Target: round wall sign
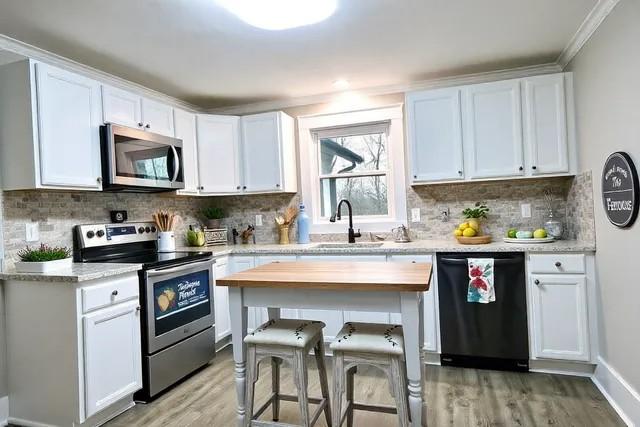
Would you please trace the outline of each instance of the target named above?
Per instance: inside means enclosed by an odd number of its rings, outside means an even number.
[[[616,226],[623,228],[631,226],[634,222],[638,213],[638,191],[639,187],[637,171],[631,158],[626,152],[615,152],[609,156],[605,162],[602,175],[602,196],[604,208],[609,221]]]

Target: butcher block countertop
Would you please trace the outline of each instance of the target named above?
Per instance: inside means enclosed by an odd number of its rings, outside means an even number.
[[[276,262],[264,265],[227,276],[216,281],[216,285],[232,287],[271,288],[290,288],[357,291],[406,291],[423,292],[428,290],[432,272],[432,265],[428,263],[349,262],[312,262],[299,261],[295,262]]]

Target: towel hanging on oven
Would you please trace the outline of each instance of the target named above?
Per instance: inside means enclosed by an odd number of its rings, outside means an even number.
[[[494,276],[494,258],[467,258],[468,265],[469,283],[468,288],[467,301],[471,303],[481,303],[485,304],[495,301]]]

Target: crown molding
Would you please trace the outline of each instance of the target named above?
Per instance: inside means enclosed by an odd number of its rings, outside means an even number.
[[[572,60],[591,37],[606,18],[621,0],[599,0],[584,20],[574,35],[556,61],[561,68],[565,69]]]
[[[135,92],[143,96],[147,97],[193,112],[200,112],[201,108],[181,100],[124,79],[83,64],[37,47],[12,38],[0,33],[0,50],[6,50],[22,56],[70,70],[118,88]]]
[[[376,96],[400,93],[417,90],[431,89],[480,83],[526,77],[537,75],[561,72],[562,68],[558,64],[549,63],[539,65],[455,76],[420,81],[408,83],[380,86],[356,90],[352,92],[365,96]],[[205,112],[215,114],[234,114],[238,115],[254,113],[331,102],[343,92],[331,92],[315,95],[289,98],[285,99],[209,109]]]

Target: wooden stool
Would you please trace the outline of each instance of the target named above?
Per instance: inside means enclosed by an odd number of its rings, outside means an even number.
[[[385,413],[398,414],[400,427],[408,427],[410,422],[407,395],[407,388],[406,369],[404,359],[404,347],[402,326],[396,325],[361,323],[354,323],[350,322],[345,324],[329,347],[333,350],[334,367],[333,374],[332,419],[333,427],[340,427],[346,418],[348,427],[353,426],[353,410],[362,410]],[[354,402],[353,391],[353,379],[357,366],[363,364],[371,365],[385,371],[390,383],[390,391],[396,402],[396,406],[378,405],[372,405]],[[342,408],[342,397],[345,392],[347,404],[343,415]]]
[[[246,404],[245,426],[276,426],[283,427],[292,425],[278,422],[280,401],[290,401],[299,403],[303,427],[313,426],[324,410],[327,425],[331,427],[331,412],[329,400],[329,393],[324,356],[324,347],[322,330],[326,325],[319,321],[286,319],[268,321],[246,336],[244,341],[247,345]],[[258,378],[258,366],[261,361],[267,358],[271,359],[272,371],[272,393],[268,400],[254,413],[254,393],[255,383]],[[322,399],[308,397],[308,384],[307,357],[311,348],[313,348],[318,369],[322,395]],[[280,394],[279,385],[279,374],[282,361],[288,361],[293,369],[294,382],[298,391],[298,396]],[[270,405],[272,406],[273,422],[256,420]],[[311,418],[309,411],[309,403],[319,404],[318,408]]]

